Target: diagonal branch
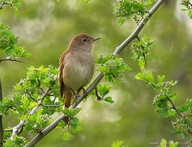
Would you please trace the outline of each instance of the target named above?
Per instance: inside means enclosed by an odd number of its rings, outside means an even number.
[[[158,1],[151,9],[148,14],[140,23],[130,36],[120,45],[117,47],[113,54],[116,55],[120,53],[129,43],[135,39],[146,24],[147,22],[151,17],[163,3],[163,2],[167,0],[158,0]],[[67,116],[63,114],[60,116],[53,122],[38,134],[24,147],[32,147],[34,146],[44,137],[56,127],[60,121],[65,120]],[[88,94],[94,90],[98,84],[102,79],[104,76],[104,74],[102,73],[100,73],[95,80],[86,90]],[[81,101],[87,96],[83,94],[81,94],[77,99],[73,105],[72,104],[71,108],[76,108]]]
[[[114,55],[116,55],[120,53],[131,41],[135,39],[146,24],[150,18],[162,4],[164,1],[167,1],[165,0],[159,0],[150,10],[147,16],[140,22],[138,26],[133,32],[122,44],[117,47],[114,53]]]

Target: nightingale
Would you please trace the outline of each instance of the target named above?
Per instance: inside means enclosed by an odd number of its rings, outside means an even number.
[[[74,96],[75,92],[79,92],[85,86],[89,83],[93,75],[94,71],[95,64],[94,63],[94,58],[92,54],[92,53],[94,46],[94,42],[99,39],[101,38],[97,37],[99,38],[90,37],[92,36],[85,34],[80,34],[74,37],[73,37],[68,46],[67,50],[63,52],[61,56],[59,61],[60,67],[59,81],[60,85],[60,94],[63,99],[64,97],[64,104],[66,108],[70,107],[71,103],[71,98]]]

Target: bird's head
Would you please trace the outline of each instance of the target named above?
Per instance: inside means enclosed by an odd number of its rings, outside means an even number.
[[[71,40],[71,41],[69,45],[69,49],[72,50],[79,51],[92,52],[94,44],[95,41],[100,39],[99,37],[95,38],[90,36],[91,35],[84,34],[80,34],[76,36]]]

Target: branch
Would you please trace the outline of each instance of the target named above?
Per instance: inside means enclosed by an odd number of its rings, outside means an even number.
[[[189,3],[189,4],[192,8],[192,3],[190,2]]]
[[[120,53],[130,42],[136,38],[137,38],[138,35],[143,28],[146,24],[150,18],[162,4],[164,1],[167,1],[165,0],[159,0],[150,10],[147,16],[140,22],[138,26],[133,32],[122,44],[117,47],[114,53],[114,55],[116,55]]]
[[[97,100],[100,100],[98,101],[102,100],[102,97],[99,95],[97,87],[95,89],[95,94],[97,98]]]
[[[8,58],[3,58],[5,59],[0,59],[0,62],[6,61],[10,61],[15,62],[24,63],[24,62],[19,60]]]
[[[8,2],[2,2],[0,6],[0,10],[4,8],[5,5],[12,4]]]
[[[178,110],[172,100],[168,97],[167,97],[169,102],[171,103],[172,107],[181,118],[184,122],[186,119],[184,115],[178,111]],[[192,134],[192,132],[190,128],[188,126],[187,128],[188,132],[191,136]]]
[[[141,22],[138,26],[133,32],[122,44],[117,47],[113,54],[116,55],[120,53],[131,41],[135,39],[146,24],[147,22],[150,18],[163,3],[166,0],[158,0],[158,1],[151,9],[148,14]],[[53,122],[38,134],[24,147],[32,147],[36,145],[39,141],[56,127],[61,120],[65,120],[67,116],[63,114]],[[94,90],[98,84],[102,79],[104,77],[104,73],[100,73],[95,80],[86,90],[88,94]],[[80,97],[77,98],[75,102],[71,107],[72,108],[76,108],[81,101],[87,96],[83,94],[81,94]]]
[[[38,104],[29,112],[29,116],[30,115],[34,114],[37,110],[42,104],[45,98],[49,92],[52,88],[55,82],[54,80],[50,85],[49,87],[41,97],[41,98],[38,102]],[[20,133],[19,129],[22,129],[24,126],[26,122],[26,120],[21,120],[19,123],[19,124],[12,128],[12,134],[10,139],[13,140],[14,138],[14,136],[18,135]]]
[[[25,91],[28,95],[34,102],[38,103],[38,102],[27,89],[26,91]]]

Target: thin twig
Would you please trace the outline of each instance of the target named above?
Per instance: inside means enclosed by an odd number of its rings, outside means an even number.
[[[37,103],[38,102],[27,89],[26,91],[25,91],[32,100]]]
[[[192,3],[190,2],[189,3],[189,4],[192,8]]]
[[[5,5],[11,4],[8,2],[2,2],[0,6],[0,9],[3,9]]]
[[[24,63],[24,62],[16,59],[6,58],[2,59],[0,59],[0,62],[6,61],[10,61],[15,62]]]
[[[149,12],[149,13],[138,26],[134,31],[121,45],[117,47],[113,54],[116,55],[120,53],[133,39],[135,39],[146,24],[147,22],[150,18],[163,3],[166,0],[158,0],[158,1],[152,8]],[[57,126],[59,122],[67,118],[67,116],[63,114],[53,122],[33,138],[25,147],[32,147],[36,145],[40,140],[50,132]],[[88,94],[94,90],[98,84],[102,79],[104,76],[103,72],[102,74],[101,72],[94,81],[86,90]],[[76,100],[71,107],[72,108],[76,108],[81,101],[86,97],[84,94],[81,94]]]
[[[10,129],[5,129],[4,132],[12,132],[14,130]]]
[[[99,95],[97,87],[95,88],[95,92],[97,99],[98,100],[102,100],[102,97],[100,96]]]
[[[179,116],[180,116],[183,121],[187,120],[186,119],[184,115],[178,111],[177,107],[175,105],[172,100],[168,97],[167,98],[170,103],[171,103],[172,107],[172,109],[174,109]],[[188,133],[192,135],[192,131],[191,130],[189,127],[187,127]]]
[[[37,86],[41,91],[43,94],[44,92],[43,88],[41,88],[41,82],[39,78],[37,79],[38,85]]]
[[[172,107],[183,120],[184,118],[184,116],[179,112],[171,99],[167,97],[168,101],[171,103]]]
[[[142,54],[144,58],[145,65],[147,65],[147,62],[146,57],[144,51],[144,46],[142,44],[141,46],[143,53]],[[141,41],[138,35],[137,37],[136,37],[139,42]]]

